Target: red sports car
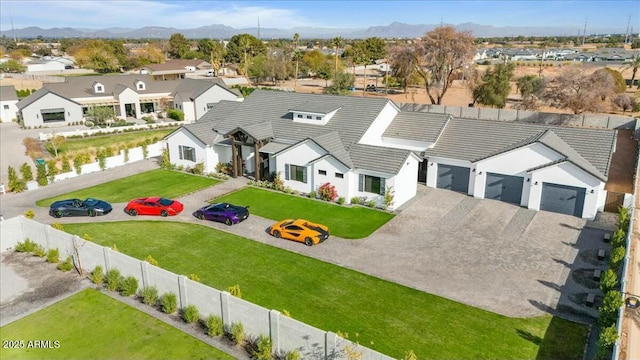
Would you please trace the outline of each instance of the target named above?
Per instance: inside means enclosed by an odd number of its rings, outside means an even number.
[[[125,208],[125,212],[132,216],[143,215],[157,215],[165,217],[168,216],[173,216],[179,214],[184,208],[183,204],[177,201],[160,197],[149,197],[145,198],[139,198],[130,201]]]

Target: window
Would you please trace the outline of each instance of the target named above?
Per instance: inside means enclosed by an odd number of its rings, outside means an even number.
[[[342,173],[340,173],[336,172],[335,175],[336,178],[340,178],[340,179],[344,178],[344,174]]]
[[[195,154],[195,150],[193,147],[181,146],[180,144],[179,149],[179,156],[181,160],[188,160],[194,162],[196,161]]]
[[[285,164],[285,180],[293,180],[305,183],[307,183],[307,171],[306,167],[288,164]]]
[[[327,174],[326,170],[318,170],[318,174],[321,175],[327,175]]]
[[[297,118],[302,118],[304,117],[300,114],[297,114]]]
[[[6,110],[10,109],[9,108],[9,105],[5,104],[4,106],[3,104],[3,108]]]
[[[145,90],[145,83],[141,81],[140,81],[138,82],[137,83],[137,89],[140,90]]]
[[[311,119],[314,118],[310,115],[307,115],[306,117],[307,119]]]
[[[322,120],[322,117],[320,116],[316,116],[316,120]]]
[[[215,104],[216,103],[207,103],[206,108],[208,110],[213,108]]]
[[[385,191],[385,179],[383,178],[361,174],[359,177],[359,191],[366,192],[383,195]]]
[[[43,122],[50,122],[65,121],[65,110],[62,108],[59,108],[55,109],[42,109],[41,112]]]

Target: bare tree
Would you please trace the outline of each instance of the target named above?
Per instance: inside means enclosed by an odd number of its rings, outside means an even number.
[[[416,69],[419,63],[419,59],[415,55],[414,50],[407,46],[394,46],[389,53],[389,65],[393,71],[393,75],[403,88],[404,92],[407,93],[407,89],[411,82],[412,77],[416,74]]]
[[[590,75],[586,74],[584,70],[576,66],[572,66],[564,70],[560,75],[548,82],[548,83],[542,94],[542,99],[550,105],[559,108],[568,108],[572,110],[574,114],[578,114],[586,112],[603,112],[606,104],[606,98],[615,93],[615,84],[611,75],[605,72],[597,72]]]
[[[66,140],[64,136],[59,135],[54,131],[49,141],[49,146],[50,146],[54,153],[54,157],[57,157],[61,146],[65,141]]]
[[[454,27],[448,26],[444,27],[438,27],[426,33],[416,47],[417,57],[420,61],[416,70],[423,80],[425,85],[425,89],[429,97],[432,104],[441,104],[443,98],[453,81],[456,72],[463,70],[465,64],[471,61],[476,50],[474,44],[474,39],[470,31],[463,31],[457,32]]]
[[[616,96],[613,100],[613,103],[625,112],[631,110],[636,106],[637,102],[637,101],[634,97],[630,95],[625,93],[626,94],[620,94]]]

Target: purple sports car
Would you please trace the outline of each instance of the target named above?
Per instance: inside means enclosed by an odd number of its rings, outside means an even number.
[[[248,218],[249,214],[248,207],[237,206],[227,203],[215,203],[199,209],[194,213],[196,217],[203,220],[209,220],[218,222],[222,222],[230,226],[238,223]]]

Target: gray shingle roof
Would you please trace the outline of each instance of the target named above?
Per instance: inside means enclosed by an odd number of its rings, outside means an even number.
[[[336,152],[335,157],[348,164],[348,158],[343,154],[338,142],[349,156],[354,167],[379,171],[386,173],[396,173],[410,152],[406,150],[398,150],[373,146],[355,145],[382,110],[391,100],[380,98],[371,98],[280,92],[256,90],[234,109],[225,116],[218,115],[219,110],[215,107],[202,117],[200,121],[212,121],[214,129],[219,133],[224,134],[236,128],[270,121],[273,129],[273,137],[298,142],[310,138],[319,140]],[[297,109],[301,111],[324,110],[341,107],[325,125],[318,125],[294,122],[290,109]],[[327,134],[335,134],[336,140],[329,142],[329,138],[333,136]],[[330,104],[328,105],[318,105],[314,108],[313,104]]]
[[[164,137],[166,138],[169,137],[174,133],[183,129],[187,130],[189,132],[206,145],[212,144],[218,139],[219,135],[212,130],[211,122],[197,122],[185,125]]]
[[[257,140],[266,140],[274,138],[273,129],[270,121],[266,121],[266,122],[254,124],[250,124],[239,127],[236,129],[241,129],[252,137]]]
[[[612,130],[576,128],[513,122],[502,122],[486,120],[462,119],[453,118],[448,123],[438,141],[433,148],[426,151],[427,157],[440,157],[464,160],[472,162],[537,141],[544,142],[555,150],[562,153],[579,166],[589,168],[583,161],[589,164],[603,175],[607,176],[616,138],[616,132]],[[549,129],[563,142],[558,141],[553,135],[544,132]],[[573,154],[569,149],[575,150]]]
[[[59,94],[56,94],[48,89],[44,87],[39,89],[34,93],[31,94],[17,103],[16,106],[21,110],[48,94],[52,93],[53,94],[61,97],[72,102],[78,103],[74,101]]]
[[[18,96],[17,95],[15,87],[12,85],[8,86],[0,86],[0,100],[4,101],[19,100]]]
[[[290,109],[291,111],[302,112],[306,112],[326,114],[331,112],[341,107],[343,103],[338,97],[337,99],[331,99],[326,101],[320,102],[312,101],[308,101],[304,103],[298,104]]]
[[[177,86],[173,92],[173,95],[180,94],[183,99],[195,99],[213,86],[217,85],[230,92],[237,96],[237,93],[228,89],[224,83],[221,79],[213,79],[209,81],[204,80],[188,79],[183,79],[179,81]]]
[[[428,113],[422,112],[403,111],[396,116],[391,124],[384,132],[383,136],[387,137],[435,143],[447,121],[452,116],[447,114]]]
[[[338,132],[334,131],[314,137],[315,138],[311,139],[321,146],[331,154],[337,159],[350,168],[354,167],[353,166],[353,162],[349,154],[345,148],[339,136]]]
[[[113,75],[91,76],[67,77],[65,83],[52,83],[44,84],[44,86],[53,92],[69,99],[81,98],[100,97],[110,96],[115,92],[122,91],[122,86],[129,88],[141,95],[164,93],[169,94],[179,85],[181,80],[166,80],[168,81],[152,80],[151,75],[139,74],[128,74],[126,75]],[[101,83],[104,87],[104,93],[95,93],[93,87],[96,82]],[[139,80],[145,82],[145,90],[137,90],[135,84]]]

